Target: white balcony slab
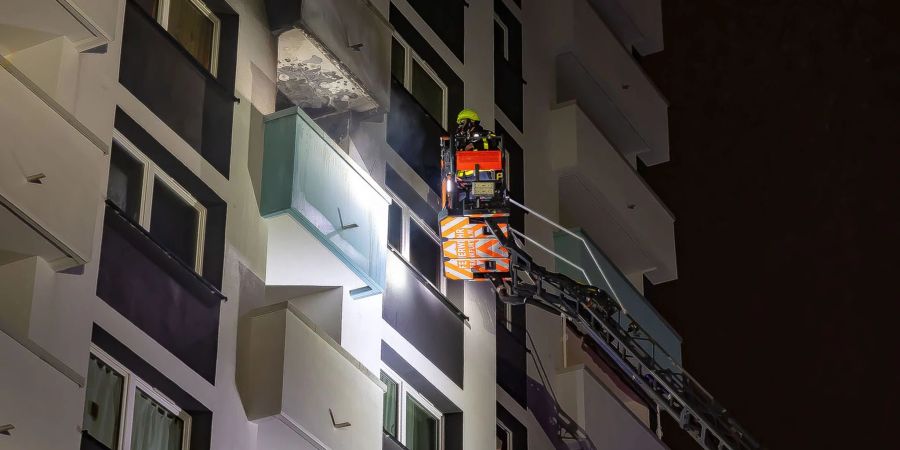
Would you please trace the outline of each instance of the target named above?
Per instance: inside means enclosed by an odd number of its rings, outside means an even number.
[[[559,175],[560,219],[563,226],[583,228],[624,274],[631,276],[645,274],[654,284],[677,278],[677,269],[674,236],[674,217],[640,176],[597,128],[577,103],[570,102],[556,106],[551,116],[551,133],[557,137],[555,149],[555,169]]]
[[[561,28],[566,31],[559,46],[556,60],[557,102],[577,101],[595,124],[603,131],[618,150],[626,156],[638,155],[645,164],[652,165],[667,161],[669,157],[668,128],[668,104],[654,84],[600,16],[588,0],[563,0],[563,20],[568,25]]]
[[[0,201],[4,225],[11,226],[0,240],[0,252],[10,252],[30,256],[41,256],[58,270],[88,262],[92,258],[93,241],[98,209],[105,193],[106,164],[104,150],[96,137],[87,130],[5,60],[0,60],[0,128],[3,139],[0,145]]]
[[[661,442],[654,432],[627,407],[609,391],[607,387],[589,370],[582,364],[564,370],[557,374],[557,396],[560,404],[586,432],[598,449],[634,450],[664,450],[668,447]]]
[[[248,418],[259,423],[259,443],[270,443],[263,448],[293,448],[378,450],[381,445],[383,383],[289,302],[257,310],[242,320],[238,356],[237,384]]]

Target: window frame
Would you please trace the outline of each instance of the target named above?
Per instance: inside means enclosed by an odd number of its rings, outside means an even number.
[[[494,22],[501,28],[503,36],[503,57],[505,61],[509,62],[509,31],[508,27],[498,15],[494,13]]]
[[[387,245],[398,252],[403,259],[423,278],[428,281],[430,285],[443,295],[446,295],[446,287],[447,281],[442,267],[438,269],[439,277],[439,282],[437,285],[412,264],[410,250],[410,231],[412,226],[419,226],[432,241],[437,245],[439,254],[443,259],[443,250],[442,241],[435,231],[412,211],[410,207],[406,204],[389,188],[385,187],[386,191],[392,199],[393,202],[401,208],[401,247],[399,250],[389,243]]]
[[[426,398],[395,372],[383,363],[381,367],[381,372],[398,385],[397,431],[397,435],[395,439],[406,447],[406,426],[407,398],[410,398],[437,421],[438,435],[438,450],[443,450],[445,445],[445,426],[444,414]]]
[[[412,63],[415,61],[429,76],[442,91],[442,118],[437,118],[443,129],[447,130],[448,116],[448,88],[437,74],[411,47],[399,34],[394,33],[392,37],[404,48],[404,68],[403,79],[401,81],[405,89],[415,98],[412,91],[412,78],[413,68]]]
[[[157,180],[161,182],[198,213],[197,223],[195,256],[193,261],[184,261],[192,266],[196,273],[202,273],[203,267],[205,236],[207,213],[206,207],[141,151],[126,137],[118,130],[113,129],[113,141],[118,144],[134,159],[142,165],[141,176],[141,190],[138,223],[145,231],[149,232],[152,220],[151,214],[153,203],[153,189]]]
[[[177,404],[147,382],[143,380],[114,358],[93,343],[90,346],[90,354],[109,366],[119,375],[123,377],[123,390],[120,402],[119,432],[117,438],[117,449],[122,450],[131,450],[131,439],[133,428],[135,398],[138,388],[170,413],[183,421],[181,450],[190,450],[190,437],[192,418],[184,409],[180,408]]]
[[[209,19],[213,25],[213,33],[210,52],[209,73],[215,78],[217,74],[218,64],[218,56],[220,43],[221,29],[221,21],[215,13],[201,0],[185,0],[190,2],[199,9],[201,13]],[[157,0],[157,8],[156,21],[168,32],[169,30],[169,23],[170,9],[172,0]],[[197,60],[202,66],[203,62]]]
[[[507,448],[502,450],[513,450],[514,446],[514,435],[510,428],[503,423],[502,420],[497,419],[497,427],[502,429],[505,431],[507,438]]]

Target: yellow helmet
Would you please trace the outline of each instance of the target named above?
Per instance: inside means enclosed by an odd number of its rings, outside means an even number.
[[[468,108],[464,108],[466,109],[461,110],[458,115],[456,121],[457,124],[461,124],[465,120],[469,120],[476,121],[480,122],[480,119],[478,115],[474,110]]]

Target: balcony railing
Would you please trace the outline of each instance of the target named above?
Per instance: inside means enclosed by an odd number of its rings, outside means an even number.
[[[588,250],[582,242],[568,234],[560,232],[556,233],[554,239],[557,252],[583,269],[594,285],[608,292],[613,292],[628,312],[628,317],[621,320],[634,320],[665,352],[655,356],[662,365],[671,367],[670,356],[677,364],[681,365],[681,338],[665,320],[609,259],[580,229],[573,231],[583,238],[591,248]],[[566,262],[559,261],[557,265],[559,271],[581,282],[586,282],[581,271]],[[602,268],[605,278],[600,273],[593,260]],[[652,344],[648,343],[645,350],[653,352]],[[628,323],[621,324],[627,327]]]
[[[385,265],[387,253],[387,217],[390,198],[365,171],[349,158],[314,121],[299,108],[291,108],[267,116],[265,120],[265,143],[261,203],[261,212],[266,218],[286,214],[299,223],[363,281],[367,286],[350,293],[359,297],[383,292],[385,280]]]

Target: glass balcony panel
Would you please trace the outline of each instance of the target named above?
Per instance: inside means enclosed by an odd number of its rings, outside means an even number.
[[[389,196],[358,166],[299,108],[291,108],[266,117],[265,146],[261,211],[266,218],[287,213],[302,225],[369,286],[368,294],[383,292],[387,246],[387,227]]]
[[[649,343],[644,347],[665,367],[672,367],[668,355],[681,366],[681,338],[643,296],[618,269],[603,252],[592,243],[589,237],[580,230],[572,230],[587,241],[590,248],[590,255],[581,241],[565,233],[559,232],[555,234],[555,249],[559,254],[583,268],[590,279],[589,283],[610,293],[614,292],[627,311],[629,316],[665,350],[665,354],[658,350],[654,353]],[[557,261],[557,269],[562,273],[580,282],[587,282],[581,271],[562,261]],[[591,258],[592,253],[610,282],[606,282]],[[621,322],[627,327],[629,321],[626,317]]]

